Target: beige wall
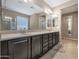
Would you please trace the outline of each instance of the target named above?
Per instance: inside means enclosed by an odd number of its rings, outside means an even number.
[[[61,23],[62,29],[61,27],[62,33],[63,38],[64,37],[68,37],[67,32],[67,22],[66,17],[68,16],[72,16],[72,23],[73,21],[72,26],[72,36],[71,37],[75,39],[78,39],[78,13],[76,12],[71,13],[62,15],[62,25]]]
[[[39,29],[39,14],[34,14],[30,16],[30,28],[31,30],[35,30]]]

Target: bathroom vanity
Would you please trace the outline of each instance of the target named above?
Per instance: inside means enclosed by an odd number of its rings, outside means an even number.
[[[11,34],[3,35],[3,39],[2,37],[0,41],[1,47],[0,46],[1,49],[1,59],[38,59],[46,53],[52,48],[59,43],[59,32],[58,31],[54,32],[56,31],[52,31],[50,32],[36,32],[25,34],[19,34],[21,33],[17,34]]]

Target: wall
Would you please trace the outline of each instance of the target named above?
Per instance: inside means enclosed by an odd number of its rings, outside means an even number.
[[[34,14],[30,16],[30,30],[35,30],[39,29],[39,14]]]
[[[73,20],[72,18],[72,36],[71,37],[75,39],[78,39],[78,12],[75,12],[71,13],[62,15],[62,26],[61,24],[62,28],[61,27],[62,31],[62,36],[64,37],[68,37],[67,32],[67,24],[66,17],[68,16],[72,16]]]
[[[57,15],[58,19],[58,25],[55,29],[55,30],[58,29],[59,31],[59,33],[60,37],[59,35],[60,40],[60,44],[62,44],[62,40],[61,31],[61,16],[62,12],[61,9],[55,8],[53,10],[53,15]]]

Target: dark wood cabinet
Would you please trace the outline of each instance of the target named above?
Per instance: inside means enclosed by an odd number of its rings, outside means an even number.
[[[40,35],[36,36],[33,36],[32,39],[32,59],[38,59],[40,57],[41,51],[41,42],[42,36]]]
[[[29,57],[29,50],[30,52],[29,48],[28,44],[29,46],[29,38],[20,38],[18,39],[14,39],[16,40],[9,41],[9,49],[10,59],[28,59]]]
[[[52,32],[54,33],[49,33],[37,35],[25,37],[13,39],[11,40],[1,41],[0,44],[0,48],[1,52],[0,50],[1,54],[0,55],[1,55],[1,59],[39,59],[39,57],[40,57],[50,50],[52,48],[57,44],[58,44],[59,40],[59,32]]]
[[[2,59],[9,59],[10,55],[9,57],[8,46],[8,41],[1,41],[0,44],[1,49],[0,47],[1,52],[0,50],[1,58]]]

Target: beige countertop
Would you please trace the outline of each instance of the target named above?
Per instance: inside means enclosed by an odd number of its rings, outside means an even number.
[[[45,31],[36,31],[23,33],[10,33],[6,34],[8,33],[4,34],[1,34],[1,38],[0,41],[9,40],[19,38],[23,37],[27,37],[37,35],[49,33],[56,32],[60,32],[57,30],[47,31],[43,30]]]

